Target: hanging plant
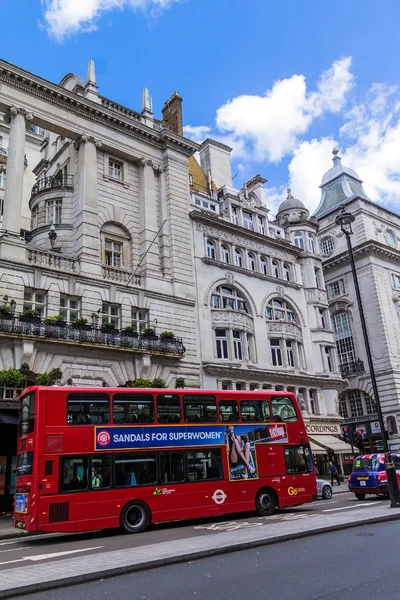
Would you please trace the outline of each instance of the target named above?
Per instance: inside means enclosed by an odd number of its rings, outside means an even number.
[[[62,315],[53,315],[55,316],[48,317],[44,319],[44,323],[47,324],[64,324],[64,321]]]
[[[166,340],[174,340],[175,338],[175,334],[171,331],[164,331],[160,333],[160,338]]]
[[[155,337],[156,335],[155,329],[153,328],[145,328],[142,334],[145,337]]]
[[[11,309],[10,305],[6,304],[2,304],[1,306],[0,304],[0,315],[7,315],[11,313]]]

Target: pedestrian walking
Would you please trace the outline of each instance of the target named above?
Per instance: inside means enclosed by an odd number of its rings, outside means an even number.
[[[329,463],[329,468],[331,476],[331,485],[333,486],[334,479],[336,480],[338,485],[340,486],[339,476],[337,468],[331,460]]]

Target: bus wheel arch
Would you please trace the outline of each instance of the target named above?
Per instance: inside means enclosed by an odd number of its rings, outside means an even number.
[[[139,533],[145,530],[151,522],[151,512],[147,504],[139,500],[132,500],[125,504],[120,514],[120,526],[124,533]]]
[[[278,497],[274,489],[269,487],[263,487],[257,492],[255,500],[256,511],[259,516],[269,516],[274,514],[275,510],[279,504]]]

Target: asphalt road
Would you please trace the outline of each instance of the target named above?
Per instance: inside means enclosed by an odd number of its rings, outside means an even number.
[[[30,595],[29,600],[100,600],[116,597],[120,600],[144,599],[155,600],[224,600],[231,597],[243,599],[254,598],[273,600],[362,600],[369,598],[376,600],[398,600],[400,596],[400,565],[398,557],[400,522],[393,522],[364,526],[270,546],[165,567],[57,590]]]
[[[374,497],[369,497],[363,502],[357,501],[353,494],[347,493],[335,494],[331,500],[319,501],[295,508],[279,510],[275,515],[268,517],[258,517],[251,513],[202,520],[178,522],[153,526],[148,531],[134,535],[124,535],[118,530],[112,530],[82,534],[58,535],[54,534],[0,542],[0,578],[1,570],[33,564],[39,567],[41,561],[57,561],[81,554],[86,556],[91,554],[147,545],[199,536],[208,535],[218,532],[237,530],[239,536],[241,530],[250,528],[267,526],[272,522],[282,522],[303,519],[309,520],[311,530],[313,517],[318,514],[331,515],[338,511],[351,511],[356,508],[363,508],[370,513],[374,511],[374,507],[389,501]]]

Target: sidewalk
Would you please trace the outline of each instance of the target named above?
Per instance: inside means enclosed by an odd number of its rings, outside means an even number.
[[[127,573],[234,551],[246,549],[357,526],[400,519],[400,512],[385,505],[372,508],[360,508],[344,513],[319,514],[314,516],[311,531],[309,521],[303,520],[281,523],[269,522],[267,526],[249,528],[241,531],[239,537],[237,531],[211,534],[206,536],[178,540],[134,548],[117,550],[60,560],[43,562],[33,565],[1,570],[0,591],[0,599],[14,597],[29,593],[97,580]],[[131,543],[134,547],[134,535]]]

